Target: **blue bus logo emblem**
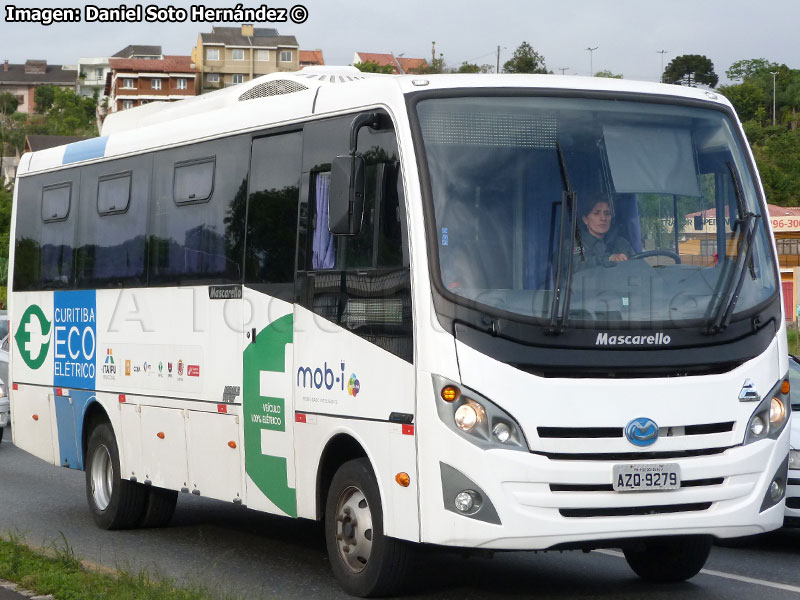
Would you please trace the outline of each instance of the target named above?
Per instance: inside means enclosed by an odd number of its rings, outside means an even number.
[[[638,418],[629,422],[625,428],[625,437],[631,443],[636,446],[642,447],[652,445],[658,439],[659,429],[656,423],[652,420],[648,418]]]

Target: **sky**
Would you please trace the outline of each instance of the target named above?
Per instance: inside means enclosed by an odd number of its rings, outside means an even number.
[[[703,54],[712,60],[721,83],[728,83],[724,72],[738,59],[763,58],[800,69],[800,45],[797,28],[800,21],[800,0],[769,0],[763,3],[741,0],[563,0],[559,2],[535,0],[495,0],[483,3],[466,0],[287,0],[277,0],[268,7],[289,9],[301,1],[309,14],[304,23],[259,23],[255,25],[277,28],[281,35],[294,35],[302,49],[322,49],[327,65],[351,65],[355,51],[403,54],[407,57],[431,58],[432,41],[448,66],[457,67],[463,62],[496,65],[499,45],[501,66],[524,40],[544,57],[547,68],[557,74],[589,75],[592,71],[609,70],[630,79],[658,81],[664,65],[681,54]],[[189,55],[200,32],[210,32],[212,25],[229,25],[238,23],[204,22],[156,23],[65,23],[48,25],[7,21],[7,6],[78,8],[83,16],[87,2],[42,0],[4,2],[0,23],[0,59],[19,64],[28,59],[45,59],[52,64],[76,65],[79,58],[109,56],[130,44],[161,45],[163,53]],[[187,7],[200,3],[207,8],[234,8],[238,2],[144,0],[142,5]],[[97,7],[135,6],[137,1],[119,2],[96,0]],[[259,0],[240,0],[245,8],[261,7]]]

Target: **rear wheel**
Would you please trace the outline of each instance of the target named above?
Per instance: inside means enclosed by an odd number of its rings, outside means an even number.
[[[384,536],[382,508],[379,491],[370,463],[365,457],[347,462],[339,468],[332,481],[326,502],[325,521],[326,545],[332,569],[344,590],[350,594],[361,597],[377,596],[391,594],[400,588],[408,563],[408,546],[404,542]]]
[[[158,487],[146,487],[146,498],[144,511],[138,526],[142,528],[146,528],[165,527],[170,521],[174,513],[176,507],[178,492]]]
[[[92,430],[87,447],[86,476],[86,490],[89,506],[96,524],[103,529],[121,529],[135,527],[142,516],[145,506],[145,488],[130,481],[121,479],[118,449],[111,425],[107,423],[101,423]]]
[[[650,538],[623,549],[625,557],[629,565],[638,576],[648,581],[667,582],[675,582],[689,579],[697,574],[703,567],[709,555],[711,547],[711,538],[706,536],[676,536],[672,537]]]

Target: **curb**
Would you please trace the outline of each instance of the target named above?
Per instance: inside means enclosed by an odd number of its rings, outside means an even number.
[[[34,592],[21,588],[16,584],[6,580],[0,579],[0,600],[15,598],[30,600],[55,600],[54,596],[50,595],[40,595]]]

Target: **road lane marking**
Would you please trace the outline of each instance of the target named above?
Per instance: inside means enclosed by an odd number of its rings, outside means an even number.
[[[728,573],[709,569],[701,569],[700,574],[709,575],[767,587],[783,590],[800,594],[800,587],[791,585],[774,582],[743,576]],[[599,549],[593,551],[595,552],[617,557],[624,558],[624,553],[612,550]]]

